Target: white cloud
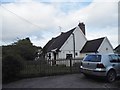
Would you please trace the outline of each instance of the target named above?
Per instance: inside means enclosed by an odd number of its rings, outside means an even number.
[[[118,44],[118,3],[116,2],[94,2],[92,3],[88,6],[87,7],[80,10],[76,10],[76,11],[70,13],[69,18],[73,18],[69,20],[75,19],[74,20],[72,21],[77,20],[75,21],[80,20],[85,23],[86,27],[87,38],[90,39],[98,38],[100,37],[107,36],[111,43],[112,43],[113,47],[116,47]]]
[[[106,35],[114,47],[115,46],[117,45],[117,18],[118,12],[117,14],[118,9],[116,0],[112,2],[113,1],[107,2],[108,1],[104,2],[105,1],[100,2],[100,0],[94,0],[93,3],[89,4],[89,5],[82,8],[83,9],[69,10],[69,12],[67,14],[61,10],[59,5],[62,5],[62,3],[57,2],[56,4],[54,0],[49,0],[54,3],[42,3],[31,0],[28,2],[25,0],[21,0],[21,3],[12,3],[4,4],[3,6],[8,9],[8,10],[4,9],[3,7],[4,16],[3,21],[3,40],[9,40],[17,38],[15,37],[19,37],[21,38],[27,36],[29,36],[34,44],[36,45],[43,46],[47,43],[47,41],[56,36],[59,35],[60,30],[59,30],[58,26],[60,26],[62,27],[62,31],[66,31],[74,27],[78,24],[78,21],[81,21],[85,23],[86,27],[87,38],[90,39],[98,38]],[[33,23],[32,24],[28,23],[29,21]],[[23,20],[24,18],[28,21]],[[78,3],[77,0],[75,1]],[[80,7],[79,6],[77,3],[78,7]],[[15,13],[16,15],[12,14]],[[7,11],[10,10],[10,11],[11,12]]]
[[[89,30],[87,34],[87,38],[90,40],[96,39],[102,37],[107,37],[114,48],[118,45],[118,28],[116,27],[107,27],[105,28],[101,29],[103,30],[99,30],[94,33]]]
[[[33,2],[31,3],[26,3],[20,4],[12,3],[3,5],[3,7],[6,7],[4,8],[3,9],[3,14],[4,12],[3,19],[3,41],[5,38],[5,40],[11,37],[11,38],[15,37],[19,36],[18,37],[22,35],[31,33],[39,30],[40,31],[44,30],[48,28],[55,27],[53,26],[54,24],[54,20],[53,20],[55,16],[54,16],[56,12],[54,7],[50,5],[44,5],[43,3],[39,3]],[[43,9],[44,7],[44,11]],[[13,34],[10,34],[11,33]]]
[[[93,0],[93,2],[118,2],[120,0]]]
[[[0,13],[0,17],[1,15],[0,20],[0,44],[2,44],[2,13]],[[0,12],[2,12],[1,6],[0,8]]]

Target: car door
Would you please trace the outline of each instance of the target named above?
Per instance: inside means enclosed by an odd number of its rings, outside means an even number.
[[[120,74],[120,55],[118,55],[118,74]]]
[[[114,54],[113,55],[109,55],[110,57],[110,62],[112,66],[116,71],[116,73],[119,73],[119,69],[118,64],[119,66],[118,61],[118,56]]]

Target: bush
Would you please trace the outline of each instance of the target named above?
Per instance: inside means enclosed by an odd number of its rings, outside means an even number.
[[[6,55],[8,56],[4,56],[2,62],[2,74],[3,78],[2,76],[2,82],[5,83],[10,81],[14,81],[12,80],[17,79],[21,69],[22,69],[22,61],[21,63],[22,59],[19,55]]]

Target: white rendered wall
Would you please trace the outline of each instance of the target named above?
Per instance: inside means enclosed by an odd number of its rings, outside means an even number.
[[[98,52],[104,54],[110,53],[114,53],[113,50],[113,49],[107,38],[105,38],[103,42],[100,47],[99,46]]]
[[[80,29],[79,27],[75,27],[77,28],[73,31],[75,38],[75,52],[79,55],[75,56],[75,58],[80,58],[80,51],[86,42],[87,40],[83,33]],[[71,34],[70,36],[64,44],[60,49],[61,52],[59,52],[59,58],[61,59],[65,59],[66,58],[66,54],[72,54],[74,57],[73,47],[73,35]]]

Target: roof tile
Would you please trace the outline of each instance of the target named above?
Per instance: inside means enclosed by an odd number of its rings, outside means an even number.
[[[57,37],[53,38],[45,45],[43,49],[44,53],[48,52],[54,49],[55,49],[59,50],[61,47],[72,33],[75,29],[74,27],[73,29],[67,32],[63,32]]]
[[[97,51],[102,43],[105,37],[97,39],[87,41],[86,43],[80,52],[81,53],[88,53],[97,52]]]

